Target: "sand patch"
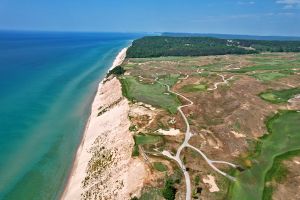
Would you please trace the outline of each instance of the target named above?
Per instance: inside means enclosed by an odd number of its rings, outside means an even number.
[[[180,131],[181,130],[172,128],[168,130],[159,129],[158,128],[157,133],[160,134],[168,136],[176,136],[180,134]]]
[[[203,181],[204,183],[209,185],[209,191],[212,192],[216,192],[220,191],[215,181],[215,180],[214,176],[210,175],[207,175],[207,178],[203,178]]]

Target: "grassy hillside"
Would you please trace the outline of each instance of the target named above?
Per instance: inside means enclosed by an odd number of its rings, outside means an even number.
[[[122,84],[123,95],[125,96],[130,100],[134,100],[155,106],[160,107],[167,110],[171,113],[173,113],[173,114],[177,112],[177,108],[180,104],[180,102],[175,95],[166,93],[166,87],[158,83],[151,84],[147,84],[139,82],[135,77],[127,76],[125,76],[120,80]],[[174,80],[170,80],[166,78],[160,80],[162,84],[165,84],[174,82]],[[177,79],[173,77],[169,79]]]
[[[281,111],[267,121],[267,126],[269,134],[261,138],[260,145],[257,149],[259,150],[258,156],[253,159],[253,166],[249,169],[241,173],[237,177],[237,182],[234,183],[230,193],[232,200],[239,199],[249,200],[258,199],[262,199],[265,187],[265,177],[270,175],[271,172],[274,171],[279,163],[274,161],[277,157],[281,156],[281,159],[289,157],[290,153],[296,151],[300,150],[300,137],[299,133],[300,129],[298,124],[300,119],[300,113],[296,111]],[[285,172],[279,176],[285,176],[287,172]]]
[[[148,37],[145,37],[134,41],[132,45],[127,52],[127,58],[143,58],[150,57],[173,56],[201,56],[214,55],[237,54],[250,54],[268,51],[273,52],[300,52],[300,41],[270,41],[248,40],[230,40],[207,37],[179,37],[157,36],[152,36]]]

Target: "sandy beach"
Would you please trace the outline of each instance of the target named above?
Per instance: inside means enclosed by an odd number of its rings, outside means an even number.
[[[68,182],[61,198],[64,200],[91,199],[130,199],[131,197],[139,195],[143,186],[143,182],[147,174],[146,165],[138,158],[131,158],[132,150],[134,143],[133,137],[129,130],[130,122],[128,118],[129,110],[129,105],[127,99],[122,96],[121,84],[117,78],[112,76],[100,82],[91,110],[91,114],[80,145],[78,149],[72,170]],[[126,48],[119,53],[114,62],[111,69],[121,64],[124,60],[126,56]]]

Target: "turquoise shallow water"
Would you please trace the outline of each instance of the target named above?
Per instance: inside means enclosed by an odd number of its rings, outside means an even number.
[[[131,40],[139,36],[132,34],[102,33],[45,33],[23,32],[0,32],[0,199],[11,200],[30,200],[57,199],[61,193],[67,177],[86,122],[88,118],[91,104],[99,82],[104,76],[107,70],[120,50],[129,45]]]

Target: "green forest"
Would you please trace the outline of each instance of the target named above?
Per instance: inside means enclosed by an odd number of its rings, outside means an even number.
[[[277,41],[255,40],[233,40],[221,39],[210,37],[180,37],[158,36],[148,36],[134,41],[132,45],[127,52],[127,58],[143,58],[152,57],[175,56],[203,56],[214,55],[237,54],[253,54],[263,52],[300,52],[300,41]]]

